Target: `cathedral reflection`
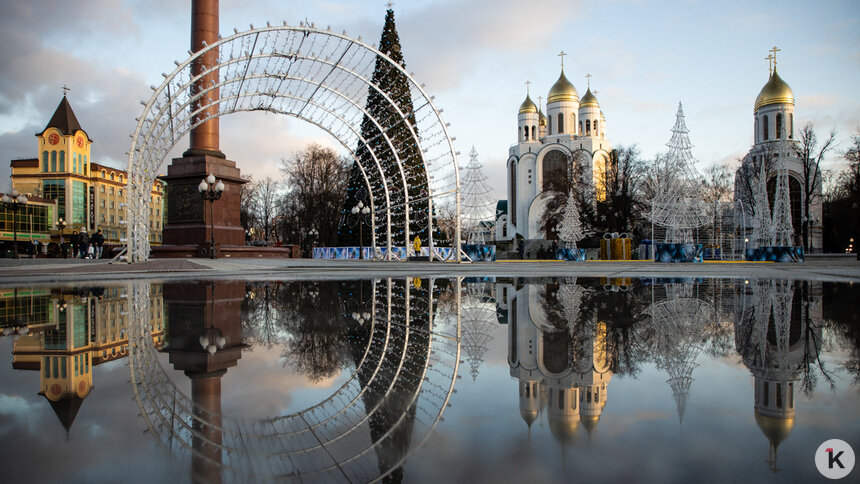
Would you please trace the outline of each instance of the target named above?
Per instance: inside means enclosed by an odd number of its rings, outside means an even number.
[[[501,317],[508,324],[508,360],[511,376],[519,381],[520,413],[530,430],[542,411],[546,410],[550,431],[560,443],[574,442],[581,426],[590,434],[596,429],[608,398],[608,387],[613,375],[612,364],[615,354],[607,336],[607,322],[601,319],[598,311],[582,311],[583,299],[590,297],[590,292],[572,280],[554,281],[526,281],[517,279],[511,284],[502,284],[496,290]]]
[[[812,367],[817,362],[822,340],[821,284],[783,280],[753,280],[738,289],[735,323],[735,344],[744,364],[754,377],[754,419],[769,442],[769,467],[774,472],[778,472],[777,451],[780,444],[788,438],[795,424],[796,393],[799,389],[809,395],[814,390],[815,378]]]
[[[39,371],[39,394],[46,398],[68,434],[84,401],[94,389],[93,367],[111,361],[124,358],[128,355],[128,305],[124,289],[115,287],[109,288],[94,287],[63,289],[31,288],[4,289],[0,294],[0,321],[3,325],[3,334],[15,338],[13,345],[13,369]],[[148,320],[150,329],[149,335],[155,345],[162,345],[164,336],[164,322],[160,285],[152,289]]]

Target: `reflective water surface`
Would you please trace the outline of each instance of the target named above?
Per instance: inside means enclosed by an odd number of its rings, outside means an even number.
[[[280,480],[349,482],[564,482],[598,480],[638,482],[807,482],[821,478],[812,462],[815,449],[826,439],[841,438],[860,451],[860,327],[857,288],[847,284],[774,280],[486,278],[408,278],[343,281],[133,283],[106,287],[79,286],[0,289],[0,464],[4,482],[233,482]]]

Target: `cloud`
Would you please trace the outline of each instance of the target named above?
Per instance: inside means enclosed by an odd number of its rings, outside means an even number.
[[[413,70],[434,90],[442,90],[457,86],[463,78],[473,74],[480,65],[481,57],[493,55],[503,55],[510,58],[545,48],[546,44],[572,19],[578,2],[559,0],[540,0],[527,3],[516,0],[479,0],[471,2],[453,1],[433,5],[411,15],[404,16],[396,20],[408,67]]]

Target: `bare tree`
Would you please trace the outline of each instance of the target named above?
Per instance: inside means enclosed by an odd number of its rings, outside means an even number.
[[[341,204],[346,192],[351,162],[341,157],[332,149],[313,143],[289,159],[282,160],[281,170],[284,174],[287,182],[288,197],[285,201],[293,211],[289,216],[297,226],[289,230],[293,236],[298,235],[299,239],[291,239],[299,243],[303,243],[308,230],[315,227],[319,232],[319,239],[321,243],[333,246],[336,242],[338,225],[341,214]]]
[[[823,211],[824,239],[824,250],[828,252],[840,252],[848,248],[852,238],[860,241],[860,195],[860,131],[851,138],[851,145],[842,153],[843,157],[848,163],[848,168],[825,178]]]
[[[704,171],[703,184],[703,197],[705,202],[712,203],[726,201],[730,201],[732,193],[732,180],[729,168],[724,164],[713,164]]]
[[[626,147],[620,146],[611,152],[602,179],[597,182],[599,191],[605,194],[605,198],[597,202],[598,219],[600,227],[609,232],[633,232],[642,220],[642,214],[644,209],[643,188],[645,172],[645,164],[639,156],[639,148],[635,145]]]
[[[242,176],[245,183],[241,185],[240,192],[240,222],[246,234],[256,225],[256,214],[253,207],[254,203],[256,185],[253,182],[253,178],[249,176]]]
[[[802,173],[801,186],[803,197],[802,201],[803,205],[802,236],[804,250],[810,250],[809,235],[811,218],[810,210],[814,202],[821,198],[823,185],[821,163],[828,152],[835,147],[836,130],[832,129],[824,140],[820,144],[813,125],[810,121],[801,129],[797,141],[792,146],[800,161]]]

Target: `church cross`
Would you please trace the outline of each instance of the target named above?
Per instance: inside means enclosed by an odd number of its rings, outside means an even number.
[[[769,74],[772,74],[773,68],[773,63],[774,57],[772,53],[763,59],[768,60],[769,66]]]
[[[775,69],[777,64],[776,53],[782,50],[775,46],[773,48],[768,51],[772,53],[771,55],[773,56],[773,61],[772,59],[774,69]]]
[[[587,73],[585,77],[587,78],[588,87],[590,90],[590,78],[593,76],[589,73],[588,75]]]
[[[388,10],[392,10],[394,5],[394,2],[392,1],[388,1],[386,5]]]
[[[69,89],[65,84],[62,86],[63,94],[64,98],[65,97],[67,93],[71,91],[70,87]]]
[[[531,81],[526,80],[525,84],[527,87],[527,97],[529,94],[529,90],[531,82]]]
[[[562,50],[558,55],[560,58],[561,56],[561,67],[563,70],[564,64],[564,56],[569,55]]]

